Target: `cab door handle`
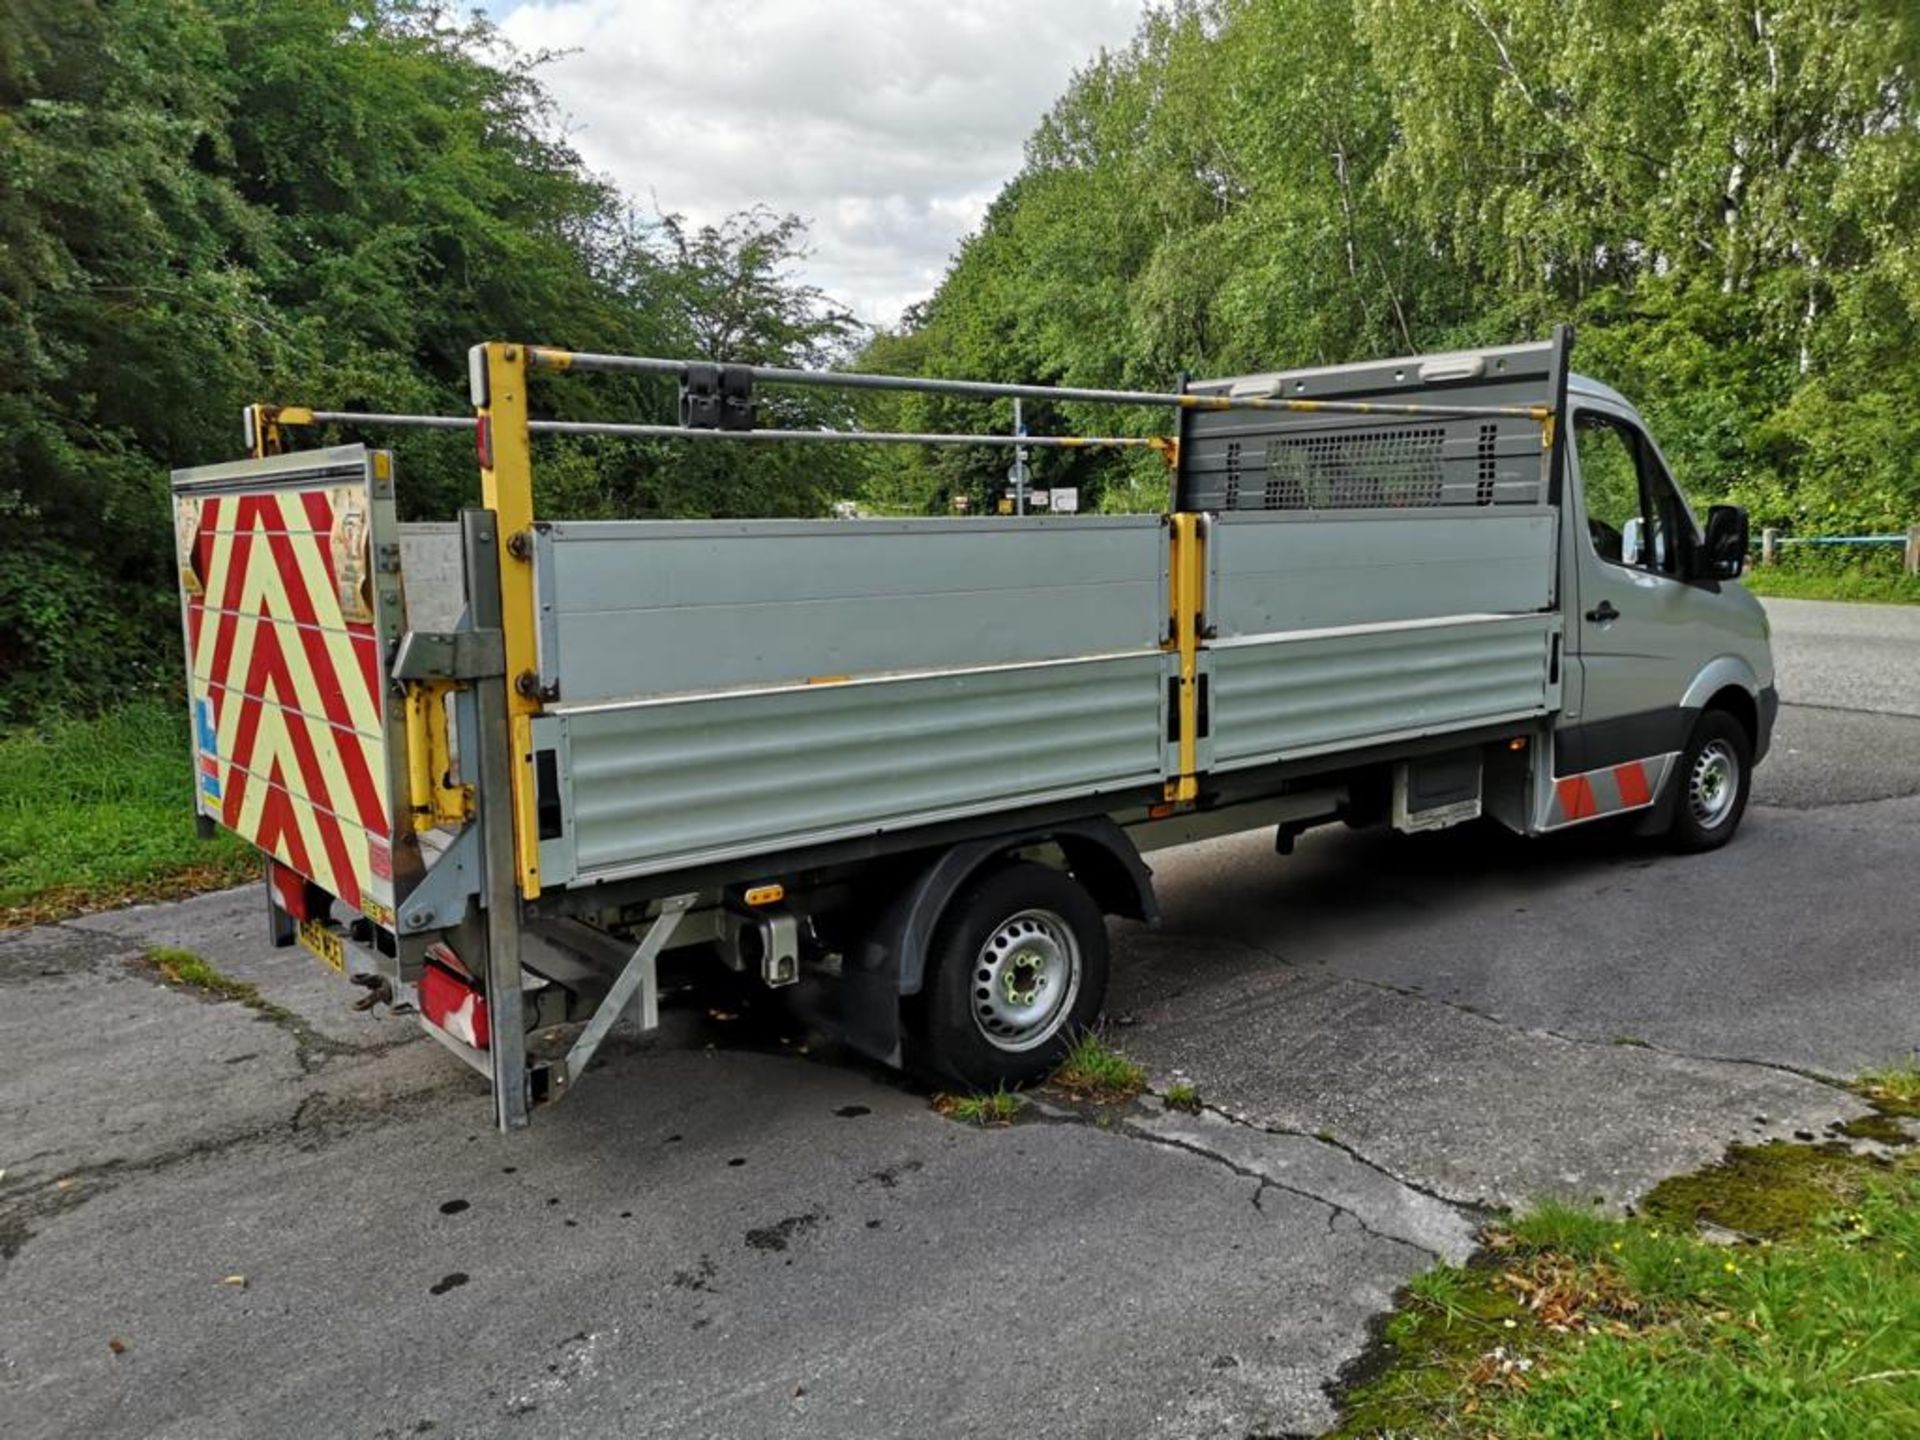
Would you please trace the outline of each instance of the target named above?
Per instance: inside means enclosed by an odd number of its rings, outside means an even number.
[[[1590,622],[1602,624],[1607,623],[1619,618],[1620,613],[1609,600],[1602,600],[1596,607],[1586,612],[1585,618]]]

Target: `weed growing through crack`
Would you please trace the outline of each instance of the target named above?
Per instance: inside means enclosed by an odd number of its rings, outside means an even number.
[[[1854,1088],[1885,1116],[1920,1117],[1920,1069],[1906,1067],[1871,1071],[1860,1077]]]
[[[223,974],[201,956],[181,948],[155,945],[145,951],[145,961],[169,983],[197,990],[214,998],[242,1003],[257,1002],[260,998],[256,987],[249,983],[236,980]]]
[[[1190,1114],[1198,1114],[1201,1108],[1201,1101],[1196,1087],[1186,1082],[1178,1082],[1169,1086],[1161,1097],[1164,1109],[1183,1111]]]
[[[985,1126],[1003,1126],[1011,1123],[1024,1103],[1021,1096],[1000,1087],[993,1091],[964,1095],[941,1093],[933,1097],[933,1108],[940,1114],[959,1121]]]
[[[1098,1033],[1089,1031],[1079,1037],[1063,1062],[1050,1077],[1049,1084],[1077,1099],[1089,1099],[1110,1103],[1131,1099],[1146,1087],[1146,1074],[1142,1068],[1108,1045]]]
[[[253,984],[225,975],[204,958],[190,951],[171,946],[153,946],[145,951],[142,963],[171,985],[195,992],[211,1000],[238,1003],[275,1022],[290,1022],[295,1018],[282,1007],[264,998]]]

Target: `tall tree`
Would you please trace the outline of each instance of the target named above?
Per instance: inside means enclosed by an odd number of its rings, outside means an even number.
[[[1745,499],[1763,523],[1896,527],[1920,513],[1920,272],[1920,122],[1914,113],[1920,10],[1904,0],[1173,0],[1150,11],[1132,44],[1087,66],[1035,132],[1026,157],[907,338],[927,371],[1163,387],[1182,371],[1235,372],[1538,336],[1558,319],[1578,322],[1578,363],[1636,394],[1696,497]],[[1156,503],[1159,493],[1123,461],[1079,458],[1090,488],[1116,507]],[[963,452],[948,459],[945,489],[989,493],[997,481],[993,457]]]
[[[805,238],[797,221],[756,211],[704,231],[636,219],[610,184],[587,172],[560,135],[533,58],[512,53],[482,18],[461,22],[426,0],[15,0],[0,11],[0,341],[14,359],[0,378],[0,719],[60,704],[106,704],[139,688],[177,684],[179,669],[165,488],[168,468],[232,456],[240,405],[265,398],[328,408],[456,412],[464,407],[466,347],[497,336],[585,348],[813,363],[843,340],[847,321],[791,275]],[[554,444],[536,468],[542,503],[602,514],[817,513],[854,483],[851,470],[744,448],[698,453],[628,444]],[[446,515],[476,490],[470,442],[458,433],[360,434],[344,429],[314,440],[363,438],[397,448],[405,516]],[[544,382],[539,404],[562,418],[669,419],[674,399],[659,386],[601,376]]]

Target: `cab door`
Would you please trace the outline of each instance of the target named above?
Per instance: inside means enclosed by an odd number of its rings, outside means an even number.
[[[1571,426],[1571,467],[1576,503],[1571,544],[1576,605],[1568,606],[1569,659],[1580,668],[1579,710],[1562,713],[1555,769],[1564,775],[1678,751],[1685,743],[1688,718],[1680,704],[1703,659],[1703,629],[1712,625],[1710,598],[1686,579],[1699,536],[1692,517],[1653,444],[1630,411],[1576,397]]]

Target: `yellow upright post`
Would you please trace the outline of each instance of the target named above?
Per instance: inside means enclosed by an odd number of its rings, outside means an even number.
[[[1205,562],[1198,514],[1176,513],[1167,517],[1170,528],[1169,571],[1171,608],[1169,646],[1178,656],[1177,721],[1179,774],[1165,785],[1165,799],[1172,802],[1189,802],[1197,797],[1198,689],[1198,652],[1200,619],[1205,593]]]
[[[245,428],[250,458],[263,458],[269,455],[282,453],[283,443],[278,421],[278,407],[259,403],[248,405],[245,414]]]
[[[536,604],[532,561],[533,517],[530,435],[528,425],[528,367],[525,346],[493,341],[474,349],[476,392],[483,502],[496,518],[508,703],[512,746],[512,783],[516,865],[521,896],[530,900],[540,893],[537,799],[531,721],[541,711],[536,652]]]

